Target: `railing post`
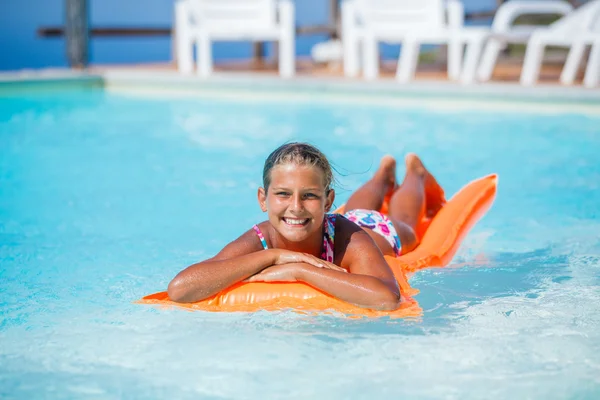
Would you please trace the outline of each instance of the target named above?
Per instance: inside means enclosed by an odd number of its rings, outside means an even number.
[[[330,33],[329,39],[339,39],[341,35],[339,34],[340,28],[340,13],[339,11],[340,7],[339,0],[329,0],[329,26],[334,27],[334,31]]]
[[[83,68],[87,67],[89,59],[88,45],[89,41],[88,22],[88,0],[65,0],[66,18],[65,24],[66,46],[67,57],[69,64],[72,68]]]

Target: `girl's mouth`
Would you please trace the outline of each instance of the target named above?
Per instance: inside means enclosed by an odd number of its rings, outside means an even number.
[[[290,218],[284,217],[283,220],[286,224],[286,225],[294,227],[302,227],[309,223],[309,219]]]

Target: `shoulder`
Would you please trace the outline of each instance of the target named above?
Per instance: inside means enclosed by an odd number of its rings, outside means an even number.
[[[335,230],[336,238],[345,238],[355,233],[362,231],[361,227],[347,219],[344,215],[340,214],[335,214]]]
[[[225,246],[217,255],[212,258],[214,260],[226,259],[252,253],[258,251],[263,250],[263,246],[257,233],[253,227],[246,231],[236,239]],[[267,237],[268,225],[263,227],[264,222],[257,225],[265,237],[265,238],[269,244]],[[267,220],[265,224],[269,224]]]
[[[358,225],[350,221],[342,215],[337,215],[336,217],[335,240],[336,258],[343,259],[346,253],[350,252],[363,250],[366,246],[367,248],[372,247],[377,250],[376,245],[368,234]]]
[[[357,225],[344,217],[340,217],[336,222],[336,264],[346,269],[351,273],[373,276],[383,280],[389,280],[391,281],[395,279],[391,270],[379,248],[373,239],[367,232]]]

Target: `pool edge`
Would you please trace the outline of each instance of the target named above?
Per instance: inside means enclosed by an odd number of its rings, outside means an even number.
[[[209,79],[201,79],[194,75],[182,75],[174,71],[145,71],[126,69],[111,68],[102,70],[77,71],[67,70],[40,70],[0,73],[0,94],[23,90],[44,90],[56,88],[85,89],[103,89],[111,91],[135,93],[176,94],[188,96],[217,94],[233,96],[237,93],[260,96],[273,95],[277,96],[290,95],[292,99],[299,96],[315,100],[322,96],[334,101],[341,101],[352,97],[355,102],[365,101],[379,103],[392,102],[405,103],[413,99],[428,102],[440,100],[450,103],[454,101],[462,102],[464,107],[483,101],[494,107],[502,104],[511,109],[517,109],[522,105],[537,108],[566,106],[567,112],[577,112],[579,107],[583,107],[581,111],[586,114],[600,114],[600,90],[576,86],[538,85],[534,87],[523,87],[516,83],[490,83],[465,86],[454,82],[438,81],[418,81],[401,85],[390,79],[370,81],[331,77],[319,77],[299,76],[289,79],[254,73],[217,73]]]

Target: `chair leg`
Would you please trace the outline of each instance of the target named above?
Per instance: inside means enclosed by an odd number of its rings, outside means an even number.
[[[485,36],[479,36],[475,37],[467,38],[467,43],[465,59],[463,68],[462,68],[460,80],[462,84],[470,84],[475,82],[478,63],[480,59],[483,47],[485,40]]]
[[[483,82],[488,81],[491,79],[499,54],[502,49],[502,44],[498,39],[490,38],[485,46],[482,57],[481,58],[481,62],[477,70],[477,79]]]
[[[455,81],[459,79],[461,73],[463,53],[463,42],[457,38],[451,38],[448,43],[448,75],[449,79]]]
[[[212,74],[213,66],[211,42],[207,35],[199,35],[197,38],[197,53],[198,75],[204,78],[208,77]]]
[[[286,78],[291,77],[295,75],[295,50],[294,52],[295,45],[293,36],[291,37],[281,38],[279,48],[279,73],[281,77]]]
[[[403,41],[396,74],[396,79],[398,82],[405,83],[413,79],[414,79],[415,74],[418,62],[418,58],[420,47],[420,43],[410,39]]]
[[[294,13],[294,5],[289,1],[281,1],[279,4],[281,31],[279,45],[279,70],[280,76],[286,78],[294,76],[295,72],[295,36]]]
[[[539,35],[533,34],[527,45],[523,67],[521,74],[520,81],[521,85],[526,86],[530,86],[535,84],[539,76],[545,47],[546,44]]]
[[[343,65],[344,75],[348,77],[354,77],[358,75],[360,67],[359,66],[359,46],[360,46],[356,29],[356,20],[354,10],[353,2],[349,1],[342,1],[341,6],[342,35],[343,57]]]
[[[588,63],[586,69],[583,83],[586,88],[592,88],[598,86],[600,82],[600,41],[596,41],[596,42],[592,44],[591,51],[589,57]]]
[[[581,62],[584,54],[586,45],[582,42],[574,42],[569,51],[568,56],[560,76],[560,82],[565,85],[572,85],[575,79]]]
[[[365,35],[363,42],[363,58],[364,78],[368,80],[373,80],[377,78],[379,73],[379,63],[378,44],[376,39],[371,35]]]
[[[345,35],[343,39],[343,63],[344,75],[348,77],[355,77],[359,74],[360,68],[360,43],[355,37],[349,38],[349,35]]]
[[[194,42],[189,30],[188,22],[189,16],[189,11],[187,7],[187,3],[182,0],[178,0],[175,5],[175,27],[174,31],[175,39],[173,43],[175,47],[174,52],[179,72],[183,74],[190,74],[193,69],[193,50]]]

